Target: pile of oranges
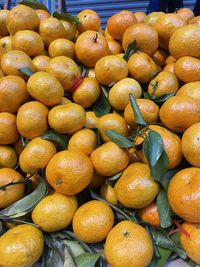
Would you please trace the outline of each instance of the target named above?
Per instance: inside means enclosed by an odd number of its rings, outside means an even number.
[[[0,227],[1,231],[0,244],[0,267],[30,267],[39,261],[45,266],[65,266],[80,267],[104,266],[106,262],[112,267],[132,266],[136,267],[161,266],[166,260],[180,257],[191,265],[200,264],[200,86],[200,17],[195,17],[191,10],[184,8],[172,13],[154,12],[147,15],[141,12],[134,13],[124,10],[109,18],[105,31],[101,27],[101,20],[94,10],[84,10],[75,17],[65,14],[50,14],[43,5],[36,9],[25,1],[11,10],[0,10]],[[100,244],[100,249],[95,249],[96,243]]]

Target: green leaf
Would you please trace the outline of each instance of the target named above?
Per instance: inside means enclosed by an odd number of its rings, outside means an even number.
[[[127,49],[124,54],[123,58],[127,61],[128,61],[132,54],[136,53],[138,50],[137,46],[136,45],[136,40],[133,41],[133,42],[129,44]]]
[[[172,224],[172,217],[171,219],[172,214],[170,206],[168,200],[167,195],[163,188],[160,188],[159,193],[158,193],[156,201],[159,215],[160,219],[160,224],[162,228],[167,228],[171,226]]]
[[[31,69],[27,67],[22,67],[24,68],[19,69],[19,71],[27,76],[29,76],[29,77],[33,75],[33,73]]]
[[[85,253],[85,251],[82,247],[78,242],[79,241],[74,241],[65,239],[61,242],[63,242],[63,244],[67,245],[67,246],[70,250],[72,255],[73,255],[74,258],[84,253]]]
[[[151,168],[151,175],[155,180],[160,182],[162,179],[162,178],[167,171],[168,171],[169,161],[168,157],[164,149],[160,157],[155,166]]]
[[[106,135],[108,136],[110,140],[117,144],[119,147],[124,148],[129,148],[134,147],[134,146],[133,142],[129,140],[125,137],[113,130],[108,130],[107,132],[106,130]]]
[[[147,124],[142,117],[142,115],[141,114],[138,106],[134,96],[131,94],[129,94],[129,95],[131,106],[133,110],[135,117],[135,119],[136,123],[140,125],[147,126]]]
[[[56,145],[58,149],[64,150],[67,149],[68,141],[69,141],[69,137],[67,135],[61,134],[53,130],[49,130],[51,131],[48,131],[41,135],[41,137],[42,139],[51,141]]]
[[[174,93],[168,93],[170,94],[165,94],[159,97],[155,98],[149,98],[152,100],[156,103],[159,103],[164,102],[170,98],[171,97],[175,95]]]
[[[188,257],[185,261],[188,265],[192,267],[196,267],[197,266],[196,263],[189,258]]]
[[[80,21],[78,17],[77,16],[73,16],[67,13],[62,13],[55,12],[53,13],[53,17],[54,17],[60,20],[64,20],[74,22],[77,24],[81,22]]]
[[[42,9],[47,11],[48,12],[49,12],[46,6],[43,4],[35,0],[25,0],[17,3],[20,4],[28,6],[34,9]]]
[[[0,218],[2,218],[2,219],[6,217],[13,218],[18,218],[22,216],[23,215],[25,215],[30,212],[41,199],[46,195],[47,191],[47,186],[43,178],[39,177],[39,183],[36,189],[30,194],[19,200],[7,208],[4,209],[0,211]]]
[[[102,90],[100,96],[97,101],[93,104],[92,109],[95,112],[96,116],[100,117],[109,113],[111,109],[111,106],[108,100],[108,98],[105,93],[104,90]]]
[[[164,149],[163,141],[160,135],[156,132],[152,130],[150,130],[148,134],[145,138],[143,144],[143,150],[146,158],[148,162],[151,167],[154,167],[158,161]]]
[[[143,92],[143,98],[146,99],[150,99],[149,93],[147,92]]]
[[[30,141],[23,136],[21,134],[21,138],[22,146],[25,147]]]
[[[181,247],[177,246],[177,244],[173,242],[165,231],[160,229],[158,230],[155,229],[151,227],[150,230],[154,241],[156,245],[162,248],[164,248],[175,252],[179,255],[178,256],[185,260],[187,257],[186,253],[185,252]]]
[[[160,183],[165,191],[167,192],[168,186],[171,179],[180,169],[181,168],[174,168],[169,170],[168,170],[166,174],[165,172],[165,174],[160,181]]]
[[[105,182],[106,182],[106,184],[110,185],[114,184],[112,183],[114,182],[120,178],[123,172],[120,172],[116,174],[115,175],[108,178],[107,178]]]
[[[103,253],[85,253],[83,254],[82,254],[76,257],[75,260],[77,267],[94,267],[95,265],[95,264],[99,258],[102,254]]]
[[[167,261],[169,257],[172,252],[171,250],[166,249],[159,247],[158,249],[161,257],[160,258],[157,263],[156,267],[163,267]]]

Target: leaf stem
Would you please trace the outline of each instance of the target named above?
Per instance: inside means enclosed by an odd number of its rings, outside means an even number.
[[[1,190],[5,191],[7,187],[14,185],[23,183],[27,183],[29,180],[31,176],[27,176],[29,177],[23,178],[23,179],[16,182],[13,182],[14,180],[11,182],[2,186],[0,186],[0,190]]]

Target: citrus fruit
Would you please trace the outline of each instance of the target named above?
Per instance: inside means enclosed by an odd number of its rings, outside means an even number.
[[[189,96],[199,101],[200,103],[200,82],[198,81],[194,82],[190,82],[185,84],[180,88],[179,89],[176,94],[177,95],[182,95]]]
[[[73,40],[75,38],[77,31],[76,23],[74,21],[66,20],[60,20],[60,21],[62,24],[65,30],[65,34],[64,38],[68,39],[69,40]]]
[[[9,10],[8,10],[2,9],[4,10],[0,10],[0,36],[3,37],[9,35],[9,34],[6,24],[6,20],[8,16],[9,12]]]
[[[165,49],[159,48],[158,49],[154,54],[152,57],[152,58],[156,64],[162,67],[165,65],[165,61],[166,61],[168,55]]]
[[[17,129],[16,122],[16,116],[13,114],[6,112],[0,112],[0,145],[4,145],[11,144],[17,141],[18,137],[19,137],[19,133]]]
[[[74,232],[79,239],[84,241],[88,243],[94,243],[99,242],[104,240],[109,232],[113,226],[114,222],[114,215],[112,209],[106,204],[100,201],[96,200],[92,200],[84,204],[80,207],[77,210],[74,215],[72,223],[73,229]]]
[[[152,26],[154,25],[160,16],[164,14],[164,12],[152,12],[150,13],[145,17],[144,22],[145,23]]]
[[[39,18],[40,22],[41,22],[46,19],[50,17],[49,11],[48,13],[46,10],[41,9],[37,9],[35,10]]]
[[[144,18],[145,19],[147,15],[143,12],[138,11],[134,13],[134,14],[136,18],[138,23],[143,22],[144,22]]]
[[[50,43],[48,50],[49,56],[53,58],[57,56],[65,56],[73,59],[75,55],[74,44],[72,41],[62,38],[58,38]]]
[[[165,62],[165,66],[166,65],[170,63],[176,62],[176,58],[171,55],[170,55],[166,58]]]
[[[174,74],[174,68],[175,64],[176,63],[172,62],[168,64],[163,68],[163,71],[167,71],[170,72]]]
[[[48,56],[44,55],[41,55],[34,57],[32,61],[34,68],[36,72],[42,71],[46,71],[48,66],[48,64],[51,58]]]
[[[112,186],[105,183],[102,186],[101,184],[100,193],[101,197],[102,197],[107,201],[114,205],[117,205],[117,199],[115,194],[114,189]]]
[[[78,204],[75,196],[65,196],[61,194],[57,193],[54,193],[54,194],[44,197],[35,207],[32,212],[31,216],[34,223],[39,226],[42,231],[49,232],[53,232],[61,230],[65,228],[71,223],[73,215],[78,207]],[[56,215],[56,219],[55,221],[55,217]]]
[[[79,151],[64,150],[55,154],[49,162],[46,169],[46,176],[47,180],[52,187],[59,193],[66,195],[74,195],[80,192],[89,185],[92,179],[93,175],[93,166],[89,158],[83,153]]]
[[[109,50],[110,53],[108,54],[115,55],[123,52],[123,49],[121,45],[118,41],[112,39],[108,39],[107,41]]]
[[[154,226],[159,227],[160,225],[160,218],[158,213],[157,206],[155,202],[150,203],[147,207],[140,209],[138,213],[140,217],[143,222],[148,223]]]
[[[86,111],[86,119],[85,128],[94,129],[92,128],[97,128],[97,123],[98,119],[99,119],[93,111]]]
[[[197,17],[194,17],[190,20],[189,20],[188,24],[195,24],[200,25],[200,16],[195,16]]]
[[[101,21],[99,15],[93,10],[89,9],[85,9],[77,14],[78,20],[79,18],[79,23],[77,25],[78,32],[80,33],[84,32],[88,30],[98,31],[101,25]]]
[[[4,145],[0,145],[0,168],[15,168],[18,162],[18,157],[15,150],[10,146]]]
[[[187,8],[180,8],[182,9],[178,9],[176,12],[184,21],[188,22],[190,20],[195,16],[193,11],[191,9]]]

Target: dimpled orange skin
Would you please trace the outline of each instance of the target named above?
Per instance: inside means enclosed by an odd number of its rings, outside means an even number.
[[[174,72],[179,79],[185,83],[199,81],[200,79],[200,59],[188,56],[186,56],[179,58],[175,63],[174,68]]]
[[[100,190],[100,194],[101,196],[102,197],[107,201],[114,205],[117,205],[117,199],[115,194],[114,189],[113,187],[105,183],[101,186]]]
[[[36,72],[41,71],[46,71],[46,70],[48,66],[48,64],[51,59],[49,56],[41,55],[34,57],[32,61],[33,64]]]
[[[128,153],[113,142],[108,141],[102,145],[97,148],[92,152],[90,157],[94,167],[95,171],[99,174],[103,176],[111,176],[123,170],[129,163],[129,157]]]
[[[55,153],[56,155],[56,149],[55,145],[51,142],[47,140],[44,140],[38,136],[30,141],[21,153],[19,159],[19,164],[22,170],[26,173],[32,174],[36,174],[37,173],[39,169],[44,169],[47,165],[49,161],[53,156]]]
[[[196,100],[191,97],[181,95],[183,96],[173,96],[166,100],[160,109],[160,113],[159,114],[161,122],[170,129],[177,132],[183,132],[190,126],[195,123],[200,121],[200,106],[197,100]]]
[[[79,151],[72,151],[67,150],[56,153],[49,162],[46,169],[46,176],[47,180],[52,187],[59,193],[66,195],[74,195],[78,193],[88,186],[92,180],[93,174],[93,166],[89,158],[83,153]]]
[[[0,209],[6,208],[23,197],[24,195],[25,186],[24,183],[20,183],[22,184],[18,184],[7,187],[6,190],[0,190]],[[23,176],[19,173],[13,169],[9,168],[1,168],[0,171],[0,186],[4,186],[4,185],[12,182],[16,182],[23,179]]]
[[[60,103],[64,95],[64,91],[62,86],[58,79],[52,74],[42,71],[41,71],[32,75],[29,79],[27,83],[27,89],[30,95],[37,100],[43,103],[44,105],[49,106],[53,106]]]
[[[29,99],[30,97],[27,91],[27,89],[25,81],[20,77],[12,75],[7,75],[9,76],[2,77],[0,81],[0,112],[5,112],[16,113],[21,105]]]
[[[115,55],[123,52],[123,49],[121,45],[118,41],[111,39],[107,39],[107,41],[109,49],[111,55]]]
[[[30,140],[41,135],[42,134],[48,129],[48,124],[47,119],[49,111],[47,107],[41,103],[37,101],[31,101],[22,105],[19,109],[17,115],[17,128],[21,135]]]
[[[109,54],[109,50],[107,42],[104,36],[98,32],[94,31],[86,31],[79,35],[76,41],[75,46],[75,52],[78,60],[82,63],[87,67],[94,67],[97,61],[101,58]]]
[[[199,192],[200,184],[200,168],[192,167],[188,168],[183,169],[175,174],[170,181],[167,194],[168,196],[169,203],[172,209],[178,216],[182,218],[188,222],[195,223],[200,223],[200,196]]]
[[[16,116],[13,114],[6,112],[0,112],[0,145],[5,145],[10,144],[16,142],[19,136],[19,133],[17,129],[16,122]]]
[[[37,13],[33,9],[27,6],[23,5],[17,5],[16,7],[12,8],[12,9],[9,13],[6,20],[6,24],[7,28],[11,35],[14,35],[17,31],[24,30],[34,30],[38,28],[40,22]]]
[[[200,257],[199,253],[200,247],[200,229],[199,224],[194,224],[185,222],[182,224],[182,228],[191,236],[189,237],[185,236],[185,234],[181,232],[180,233],[180,242],[188,257],[193,260],[196,264],[200,264]]]
[[[79,18],[80,23],[77,24],[77,28],[79,33],[81,33],[88,30],[98,31],[101,25],[101,21],[99,15],[93,10],[89,9],[85,9],[78,13],[77,17]]]
[[[78,209],[75,213],[74,215],[72,224],[74,232],[79,239],[88,243],[94,243],[99,242],[104,240],[109,232],[112,228],[114,223],[114,215],[112,209],[106,204],[100,201],[96,200],[92,200],[84,204],[80,207]]]
[[[6,167],[9,168],[15,168],[18,162],[18,157],[16,153],[15,149],[13,149],[13,147],[6,145],[0,145],[0,168]]]
[[[154,226],[159,227],[160,225],[160,220],[158,212],[156,203],[154,202],[151,203],[147,206],[144,208],[140,209],[138,213],[142,221],[150,224]]]
[[[193,11],[191,9],[187,8],[181,8],[176,11],[176,12],[183,20],[187,22],[191,20],[195,15]]]
[[[29,267],[34,265],[39,259],[42,253],[44,246],[44,241],[42,232],[38,229],[31,225],[23,224],[14,227],[6,232],[5,234],[0,237],[0,251],[2,252],[1,259],[1,265],[7,267]]]
[[[39,226],[42,231],[49,232],[53,232],[61,230],[65,228],[71,223],[73,215],[78,207],[78,204],[75,196],[65,196],[61,194],[57,193],[54,193],[54,194],[47,196],[40,201],[35,207],[32,212],[31,216],[34,223]]]
[[[110,140],[106,133],[109,130],[113,130],[124,136],[127,136],[128,134],[128,130],[127,125],[125,119],[121,116],[117,114],[113,113],[109,113],[111,114],[107,114],[100,117],[97,123],[97,127],[102,137],[105,142]]]
[[[179,89],[177,93],[175,94],[178,95],[184,95],[189,96],[195,99],[200,102],[200,81],[195,81],[197,82],[190,82],[185,84],[180,88]]]
[[[63,38],[59,38],[51,42],[49,46],[48,51],[49,54],[51,58],[58,56],[65,56],[69,57],[73,59],[75,55],[74,47],[74,43],[71,41]]]
[[[0,10],[0,37],[3,37],[9,35],[9,34],[6,24],[6,20],[9,13],[9,10]]]
[[[107,236],[104,248],[105,255],[106,259],[110,265],[110,266],[115,267],[125,267],[123,266],[132,267],[134,263],[134,267],[147,267],[151,261],[153,256],[153,247],[151,238],[146,230],[141,226],[131,221],[125,221],[127,220],[121,222],[114,226]]]
[[[65,91],[69,91],[72,89],[76,78],[80,78],[80,70],[78,66],[75,61],[68,57],[62,56],[58,56],[51,59],[48,64],[47,71],[48,72],[52,74],[59,80],[63,87]]]
[[[158,38],[158,34],[156,30],[154,30],[151,26],[144,23],[137,23],[128,28],[125,32],[123,36],[122,43],[123,48],[125,51],[128,47],[128,45],[134,41],[136,41],[136,45],[139,50],[151,56],[155,53],[158,48],[158,44],[159,42]]]
[[[10,36],[6,36],[0,39],[0,47],[3,48],[2,52],[4,52],[4,53],[9,51],[12,50],[12,37]]]
[[[150,174],[150,169],[148,165],[144,163],[137,162],[129,165],[124,171],[121,177],[117,181],[114,187],[114,189],[117,199],[120,203],[126,207],[131,208],[139,209],[145,207],[152,202],[158,193],[159,189],[159,185],[153,179]]]

